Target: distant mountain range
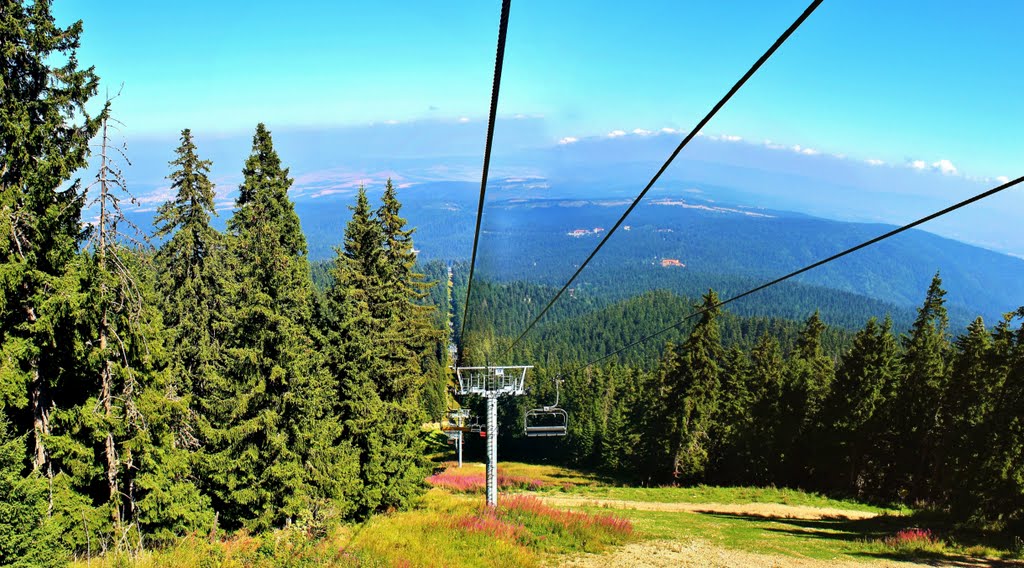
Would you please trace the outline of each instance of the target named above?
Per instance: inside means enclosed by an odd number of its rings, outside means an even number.
[[[619,298],[659,287],[695,297],[710,286],[731,293],[786,273],[891,229],[885,222],[907,222],[995,184],[992,180],[978,180],[895,164],[876,164],[770,144],[701,136],[689,145],[611,242],[581,276],[576,287]],[[682,135],[677,132],[592,138],[559,145],[543,144],[533,121],[501,121],[483,221],[478,274],[502,281],[523,279],[550,286],[559,285],[570,275],[612,224]],[[307,235],[312,260],[330,258],[341,239],[356,188],[364,183],[372,197],[380,195],[385,178],[394,178],[423,259],[469,259],[479,186],[479,157],[474,154],[481,134],[471,125],[429,123],[318,131],[275,132],[275,141],[296,182],[291,192]],[[799,277],[799,283],[836,290],[906,309],[918,305],[934,272],[941,271],[951,306],[964,318],[982,313],[989,322],[1024,303],[1024,260],[990,250],[1024,253],[1024,236],[1014,228],[1024,209],[1024,194],[1014,189],[922,227],[931,232],[912,231]],[[150,139],[128,146],[133,160],[129,181],[144,204],[137,220],[148,225],[157,205],[170,197],[164,177],[176,140]],[[213,160],[221,227],[229,214],[248,144],[246,135],[200,138],[200,150]]]
[[[685,148],[654,188],[649,198],[684,195],[717,201],[760,206],[843,221],[898,224],[911,221],[996,185],[1005,178],[971,178],[944,161],[941,171],[928,161],[907,159],[905,163],[885,163],[823,153],[813,149],[727,136],[698,136]],[[377,192],[389,176],[405,189],[406,199],[431,199],[436,191],[475,209],[484,125],[476,121],[467,123],[421,122],[318,129],[279,129],[274,132],[275,146],[296,180],[290,195],[299,203],[317,207],[334,207],[330,200],[350,196],[360,183]],[[498,120],[488,193],[494,199],[618,199],[634,197],[684,135],[676,130],[586,138],[557,145],[540,118]],[[926,231],[1024,258],[1024,233],[1015,229],[1024,210],[1024,187],[1017,187],[927,224]],[[129,185],[148,210],[168,198],[167,166],[178,140],[173,136],[129,140],[128,153],[133,165],[126,169]],[[207,134],[196,132],[201,156],[212,160],[218,207],[226,214],[237,192],[241,168],[250,147],[251,133]]]
[[[834,221],[801,214],[707,201],[691,194],[659,195],[642,203],[581,276],[576,287],[597,287],[607,294],[626,296],[648,289],[665,288],[693,295],[715,284],[728,286],[729,278],[740,277],[745,284],[769,280],[893,229],[890,225]],[[938,271],[942,276],[951,306],[962,308],[966,314],[984,315],[989,322],[1024,303],[1024,260],[920,231],[910,231],[798,277],[797,282],[848,292],[904,307],[919,305],[931,277]],[[627,199],[520,199],[490,201],[485,209],[477,274],[500,281],[520,279],[557,286],[566,280],[628,205]],[[405,214],[417,231],[414,238],[423,259],[464,259],[469,257],[476,209],[470,198],[472,183],[430,183],[404,192]],[[331,257],[349,215],[345,200],[331,199],[297,205],[314,259]]]
[[[666,289],[694,297],[712,286],[726,295],[784,274],[890,230],[891,225],[835,221],[802,214],[707,200],[708,191],[673,194],[665,190],[652,193],[582,274],[574,287],[609,297],[624,298],[652,289]],[[947,301],[960,320],[982,314],[990,324],[1003,313],[1024,305],[1024,260],[915,229],[798,277],[795,282],[837,290],[905,309],[918,306],[933,274],[940,272],[948,292]],[[499,185],[485,208],[477,275],[499,281],[523,280],[558,287],[573,273],[629,203],[627,199],[582,199],[508,198],[523,192],[517,188],[502,189]],[[476,210],[477,185],[471,182],[424,182],[399,193],[422,260],[462,260],[470,257]],[[296,204],[309,245],[311,260],[330,259],[342,239],[344,227],[350,216],[351,190],[313,200],[301,198]],[[139,223],[150,224],[153,212],[136,213]],[[512,185],[528,184],[530,180],[515,180]],[[214,221],[223,227],[223,215]]]

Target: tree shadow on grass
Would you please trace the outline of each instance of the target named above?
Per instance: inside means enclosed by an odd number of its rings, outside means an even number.
[[[952,529],[937,516],[926,514],[903,516],[881,515],[869,518],[851,519],[844,517],[827,517],[819,519],[801,519],[768,515],[724,513],[719,511],[697,511],[701,514],[722,519],[742,520],[755,523],[771,523],[776,526],[762,527],[765,532],[791,535],[798,538],[846,542],[862,542],[866,544],[865,548],[904,529],[917,528],[930,528],[939,538],[957,543],[962,549],[976,546],[1008,550],[1012,544],[1013,535],[977,531],[959,531]],[[867,550],[847,553],[851,556],[867,559],[884,559],[898,561],[911,561],[937,567],[1024,567],[1024,561],[975,557],[957,552],[948,552],[919,550],[904,552],[884,550],[879,544],[877,551]]]

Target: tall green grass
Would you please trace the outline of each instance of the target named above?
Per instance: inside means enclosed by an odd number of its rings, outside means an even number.
[[[536,498],[521,496],[502,497],[497,508],[487,508],[480,503],[439,489],[428,491],[417,510],[375,516],[364,524],[339,526],[320,539],[293,529],[281,530],[255,536],[240,532],[220,541],[192,535],[182,539],[173,547],[145,553],[137,558],[108,556],[76,562],[76,568],[111,568],[125,566],[152,568],[187,566],[248,567],[395,566],[413,568],[443,566],[539,566],[548,555],[579,551],[597,552],[629,540],[634,536],[632,524],[624,519],[604,512],[590,513],[564,511],[545,505]]]

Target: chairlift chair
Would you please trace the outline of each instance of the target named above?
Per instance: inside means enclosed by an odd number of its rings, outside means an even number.
[[[568,419],[568,413],[563,409],[558,407],[561,380],[556,380],[556,399],[554,405],[531,409],[526,412],[524,418],[524,432],[527,437],[548,437],[563,436],[567,435]]]

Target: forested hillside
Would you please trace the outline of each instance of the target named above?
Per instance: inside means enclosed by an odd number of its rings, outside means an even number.
[[[617,300],[647,291],[665,289],[696,298],[711,286],[726,296],[787,273],[890,230],[892,226],[834,221],[791,213],[713,202],[692,194],[660,191],[640,205],[627,222],[581,275],[575,287]],[[864,311],[842,322],[830,304],[845,306],[871,301],[897,306],[910,316],[896,319],[909,321],[920,294],[935,271],[940,271],[951,293],[948,299],[951,320],[966,326],[978,313],[991,320],[1016,307],[1024,291],[1024,260],[913,230],[797,278],[798,283],[866,298],[853,302],[840,299],[854,296],[818,294],[803,307],[819,307],[830,322],[855,328],[863,323]],[[619,199],[546,199],[533,195],[516,196],[498,186],[495,190],[505,199],[490,201],[484,216],[479,272],[482,278],[498,282],[525,281],[552,286],[561,286],[605,234],[594,229],[608,229],[627,204]],[[474,214],[473,193],[463,184],[432,183],[410,187],[405,193],[410,221],[418,227],[417,244],[423,259],[459,260],[469,258]],[[344,223],[344,203],[324,198],[297,207],[304,226],[312,236],[313,258],[331,253],[329,235]],[[779,311],[800,300],[799,293],[775,305]],[[773,311],[759,315],[795,317],[795,312]],[[683,266],[661,266],[663,259],[677,259]],[[870,314],[889,311],[872,302]]]
[[[631,214],[627,230],[620,230],[576,282],[579,290],[617,300],[650,290],[665,289],[696,298],[711,286],[723,294],[746,289],[826,257],[892,229],[888,225],[834,221],[794,213],[718,203],[693,194],[661,191]],[[892,312],[898,323],[910,322],[917,297],[933,273],[941,271],[950,290],[948,310],[952,321],[966,326],[977,313],[991,319],[1013,308],[1024,291],[1024,260],[919,231],[911,231],[797,278],[796,283],[826,291],[805,302],[800,292],[758,314],[791,318],[797,313],[786,310],[795,303],[820,308],[826,321],[856,329],[868,313]],[[551,286],[561,285],[604,234],[593,230],[609,228],[626,202],[610,199],[547,199],[527,191],[520,197],[499,185],[495,190],[503,199],[488,202],[481,243],[481,276],[494,282],[525,281]],[[462,182],[431,182],[413,185],[403,193],[410,223],[417,227],[417,244],[421,260],[460,260],[469,258],[474,220],[473,188]],[[296,209],[310,241],[310,258],[314,261],[330,259],[335,244],[331,237],[343,229],[346,218],[347,197],[334,196],[296,202]],[[844,313],[856,304],[863,304],[871,312]],[[678,260],[682,266],[661,266],[664,259]],[[148,223],[148,213],[135,216],[140,223]]]
[[[871,318],[855,334],[827,327],[815,312],[802,323],[736,317],[714,307],[719,297],[712,291],[691,308],[703,307],[707,312],[691,325],[621,355],[624,363],[585,364],[645,334],[673,323],[667,312],[689,302],[666,293],[648,294],[584,316],[548,326],[515,351],[510,359],[537,364],[528,396],[510,400],[502,419],[502,451],[513,458],[551,461],[595,468],[644,484],[706,484],[798,487],[886,503],[905,503],[949,512],[959,521],[1019,530],[1024,519],[1024,465],[1020,455],[1024,431],[1024,308],[1006,315],[989,328],[980,316],[965,329],[950,329],[941,278],[935,276],[908,332],[895,332],[891,320]],[[569,435],[563,440],[524,438],[522,432],[522,412],[554,402],[556,379],[563,379],[560,402],[569,413]],[[508,339],[492,339],[497,354]]]

